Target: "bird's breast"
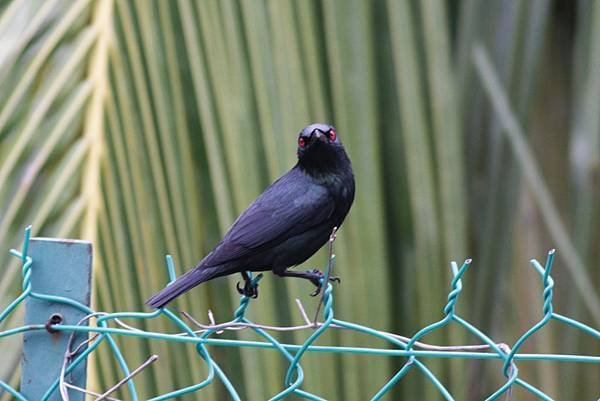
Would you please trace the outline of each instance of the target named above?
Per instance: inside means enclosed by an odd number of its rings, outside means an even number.
[[[337,185],[332,186],[330,190],[335,203],[335,208],[333,213],[329,222],[330,232],[333,227],[337,227],[339,228],[349,211],[353,203],[355,190],[353,177],[352,176],[345,179],[339,176],[339,182],[336,183]]]

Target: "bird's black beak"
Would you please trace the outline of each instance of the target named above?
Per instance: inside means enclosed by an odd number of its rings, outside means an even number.
[[[313,136],[313,141],[316,140],[318,140],[322,142],[328,142],[328,136],[322,132],[318,130],[315,130]]]

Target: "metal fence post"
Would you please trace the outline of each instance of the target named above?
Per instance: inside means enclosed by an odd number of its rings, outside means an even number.
[[[59,239],[31,238],[29,254],[34,260],[31,270],[31,283],[33,293],[37,293],[65,297],[89,306],[90,302],[92,247],[91,242]],[[70,334],[69,332],[51,332],[45,331],[28,331],[24,336],[22,367],[21,392],[30,400],[40,400],[49,387],[60,375]],[[27,297],[25,314],[25,324],[45,324],[53,317],[60,320],[65,324],[77,324],[87,313],[68,305]],[[85,388],[87,363],[83,362],[69,376],[69,380],[72,384]],[[69,390],[70,401],[84,401],[84,393]],[[87,338],[87,334],[81,333],[75,339],[74,345],[79,344]],[[57,389],[48,401],[60,401],[61,397]]]

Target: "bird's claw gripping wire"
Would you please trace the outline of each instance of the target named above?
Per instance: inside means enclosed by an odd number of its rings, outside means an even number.
[[[239,294],[249,297],[254,299],[258,297],[258,283],[252,283],[251,280],[245,280],[245,283],[243,289],[240,285],[240,281],[236,283],[236,288]]]
[[[314,276],[314,278],[310,280],[317,288],[309,295],[313,297],[319,295],[324,285],[324,279],[325,275],[321,271],[316,269],[306,271]],[[329,276],[328,281],[332,282],[341,283],[341,279],[336,276]]]

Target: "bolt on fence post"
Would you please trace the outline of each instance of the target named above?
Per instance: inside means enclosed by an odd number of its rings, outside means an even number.
[[[50,326],[54,324],[61,324],[75,325],[86,316],[87,312],[68,304],[52,302],[51,297],[62,297],[90,306],[92,247],[91,243],[87,241],[40,238],[31,238],[28,255],[32,257],[31,276],[32,295],[26,299],[25,324],[45,324],[48,329],[25,332],[24,337],[21,383],[21,392],[28,400],[40,400],[52,384],[60,375],[71,332],[53,331]],[[66,378],[73,385],[85,388],[87,363],[83,360]],[[88,333],[81,333],[75,336],[72,346],[72,350],[88,338]],[[69,390],[69,401],[84,401],[84,393]],[[57,388],[47,401],[60,401],[61,397]],[[89,325],[86,320],[82,325]]]

